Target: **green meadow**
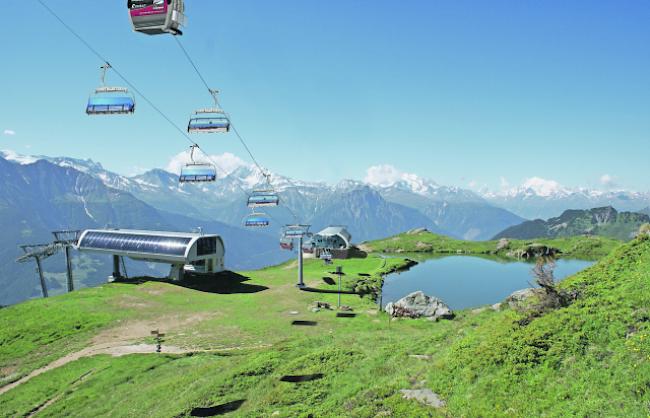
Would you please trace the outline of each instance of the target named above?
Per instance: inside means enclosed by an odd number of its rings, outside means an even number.
[[[303,292],[296,288],[297,276],[295,261],[257,271],[226,275],[211,281],[192,280],[181,286],[163,281],[145,280],[110,284],[44,300],[35,300],[0,310],[0,412],[3,416],[76,417],[179,417],[192,416],[295,417],[564,416],[603,416],[648,417],[650,410],[650,240],[638,239],[624,245],[603,240],[580,244],[576,238],[561,248],[613,248],[596,265],[560,283],[563,288],[577,290],[580,296],[572,305],[523,322],[525,315],[505,307],[498,311],[489,308],[460,311],[454,320],[434,322],[423,319],[390,321],[369,296],[342,295],[342,303],[351,307],[356,317],[338,317],[336,309],[311,310],[317,300],[336,306],[337,295]],[[406,264],[405,258],[383,258],[373,255],[363,259],[338,260],[330,267],[317,260],[306,260],[305,281],[311,287],[335,289],[324,281],[337,266],[343,267],[345,288],[353,288],[358,280],[381,282],[381,275]],[[402,389],[432,389],[446,404],[438,409],[402,397]],[[156,353],[152,329],[164,333],[161,353]],[[368,245],[378,252],[385,248],[383,242],[397,242],[390,239]],[[415,237],[414,245],[424,237]]]

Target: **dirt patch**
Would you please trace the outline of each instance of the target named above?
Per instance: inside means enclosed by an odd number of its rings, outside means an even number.
[[[107,354],[115,356],[142,353],[155,353],[155,345],[140,344],[134,345],[134,341],[141,340],[151,336],[151,331],[157,329],[167,333],[179,329],[189,327],[205,320],[215,318],[215,313],[204,313],[197,313],[186,317],[167,315],[150,320],[134,321],[124,321],[115,327],[102,331],[91,340],[90,346],[80,351],[66,355],[10,384],[0,388],[0,395],[25,382],[41,374],[81,358],[101,354]],[[197,350],[185,349],[163,345],[162,352],[177,353],[195,352]]]
[[[164,294],[169,293],[169,289],[165,288],[158,287],[156,288],[146,287],[144,286],[137,289],[144,293],[145,293],[152,296],[159,296]]]
[[[425,243],[421,241],[418,241],[416,244],[416,248],[420,250],[431,250],[433,247],[429,244]]]
[[[298,267],[298,263],[297,261],[293,261],[283,268],[285,270],[287,270],[294,269]]]
[[[155,305],[151,302],[147,301],[135,296],[129,295],[123,295],[120,299],[115,302],[114,301],[115,305],[121,308],[130,309],[134,308],[139,309],[144,309],[151,308]]]
[[[131,321],[126,321],[121,323],[117,326],[101,332],[91,340],[93,345],[131,341],[144,338],[149,337],[152,330],[160,330],[167,333],[176,330],[192,326],[206,320],[212,319],[219,315],[213,313],[198,313],[185,317],[173,315],[168,315],[149,320]]]
[[[372,247],[371,247],[368,245],[365,244],[361,244],[357,246],[359,250],[360,250],[364,252],[369,253],[373,251]]]

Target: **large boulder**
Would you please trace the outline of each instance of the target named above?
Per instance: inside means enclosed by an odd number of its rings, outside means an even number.
[[[532,303],[537,302],[544,294],[543,289],[539,288],[526,288],[514,292],[507,297],[504,302],[507,303],[510,308],[520,311],[524,311],[530,308]]]
[[[390,303],[386,306],[386,310],[392,317],[406,317],[415,318],[424,317],[430,320],[436,321],[439,319],[452,319],[454,315],[453,311],[441,300],[435,297],[425,295],[422,291],[417,291],[408,295],[394,303]]]

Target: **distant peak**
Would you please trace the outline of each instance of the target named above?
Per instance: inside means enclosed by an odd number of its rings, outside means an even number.
[[[22,155],[11,150],[0,150],[0,156],[6,160],[17,163],[22,165],[31,164],[43,158],[42,157],[30,156]]]

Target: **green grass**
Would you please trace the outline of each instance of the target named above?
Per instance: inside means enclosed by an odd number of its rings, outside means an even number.
[[[512,259],[516,258],[517,251],[535,245],[543,245],[561,250],[560,257],[593,260],[601,259],[623,242],[608,238],[596,236],[583,236],[563,238],[527,240],[508,240],[509,245],[502,249],[497,250],[499,241],[465,241],[424,231],[414,234],[405,233],[380,240],[363,243],[363,247],[368,251],[387,253],[412,253],[489,255]]]
[[[224,286],[221,293],[208,293],[159,282],[139,284],[112,284],[46,300],[38,300],[0,310],[0,331],[2,371],[12,366],[24,372],[85,345],[99,333],[135,320],[152,320],[171,315],[182,322],[183,318],[201,318],[168,333],[169,344],[207,349],[242,348],[228,351],[197,353],[192,355],[140,354],[116,358],[105,355],[86,357],[42,374],[0,396],[0,416],[22,416],[40,407],[38,416],[187,417],[193,408],[219,405],[239,400],[246,401],[228,416],[259,416],[313,417],[544,416],[604,416],[647,417],[650,412],[650,241],[637,240],[622,246],[593,267],[562,282],[561,286],[579,290],[581,296],[573,305],[534,319],[525,327],[518,324],[523,315],[511,310],[460,311],[453,321],[404,320],[389,322],[385,315],[372,312],[373,301],[355,296],[343,296],[343,302],[354,307],[358,317],[340,320],[332,311],[311,312],[308,308],[314,300],[336,301],[336,295],[309,294],[295,289],[296,272],[290,263],[244,274],[251,278],[242,285]],[[365,272],[376,278],[404,260],[372,258],[340,261],[349,280]],[[401,398],[399,389],[430,388],[446,401],[448,406],[438,411]],[[321,277],[333,269],[313,259],[306,264],[307,284],[321,286]],[[282,375],[323,374],[321,379],[300,383],[281,382]],[[255,293],[231,293],[244,285],[269,288]],[[317,321],[317,327],[298,327],[290,325],[293,319]],[[430,361],[411,358],[410,354],[430,354]],[[271,345],[255,348],[260,343]]]

